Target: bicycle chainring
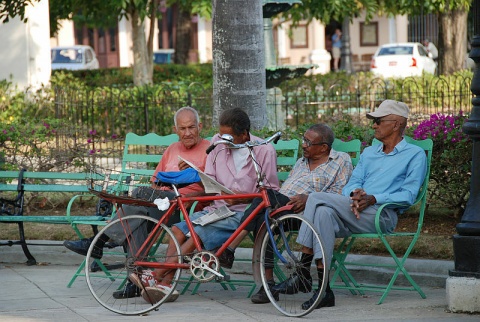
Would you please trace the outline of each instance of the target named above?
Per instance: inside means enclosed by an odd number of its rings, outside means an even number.
[[[212,253],[208,251],[202,251],[193,255],[191,259],[190,265],[190,269],[193,277],[200,282],[204,283],[212,280],[216,277],[224,277],[220,272],[219,274],[220,266],[219,261],[217,257]]]

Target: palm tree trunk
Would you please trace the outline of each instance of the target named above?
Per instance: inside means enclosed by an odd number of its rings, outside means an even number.
[[[262,2],[257,0],[213,0],[212,5],[213,21],[213,96],[214,103],[213,124],[217,124],[219,116],[223,110],[240,107],[249,115],[253,129],[261,129],[267,124],[266,109],[266,89],[265,56],[263,28]]]
[[[439,56],[438,58],[440,74],[444,74],[448,75],[463,68],[464,68],[467,50],[467,32],[466,28],[467,24],[467,18],[468,12],[465,10],[454,10],[443,13],[439,15],[439,42],[438,46],[439,50]]]
[[[132,29],[133,51],[134,60],[133,67],[133,81],[136,86],[141,86],[153,83],[152,82],[152,65],[148,66],[148,53],[146,40],[145,27],[144,21],[141,20],[136,9],[132,9],[130,13]],[[150,61],[152,61],[153,57],[150,57]]]

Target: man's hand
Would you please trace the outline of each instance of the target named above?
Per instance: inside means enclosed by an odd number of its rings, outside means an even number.
[[[288,201],[287,205],[292,205],[292,210],[296,213],[298,213],[304,210],[308,196],[309,195],[304,194],[300,194],[291,197],[289,203]]]
[[[190,167],[187,163],[183,161],[179,161],[178,163],[178,167],[180,171],[184,170]]]
[[[372,195],[367,195],[367,193],[362,189],[356,189],[350,193],[350,198],[352,201],[351,208],[357,219],[360,219],[360,213],[365,209],[370,206],[375,204],[376,200],[374,196]]]

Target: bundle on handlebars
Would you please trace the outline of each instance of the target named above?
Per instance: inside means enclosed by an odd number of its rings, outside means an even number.
[[[233,143],[233,137],[228,134],[224,134],[221,136],[221,140],[216,141],[211,145],[207,148],[206,153],[209,154],[217,145],[222,144],[227,145],[231,149],[253,148],[253,147],[267,144],[271,142],[277,143],[280,138],[282,134],[280,131],[261,141],[248,141],[242,144],[237,144]]]

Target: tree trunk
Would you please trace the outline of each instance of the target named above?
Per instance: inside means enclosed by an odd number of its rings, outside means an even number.
[[[218,118],[222,111],[233,108],[241,108],[249,115],[253,129],[261,129],[267,124],[266,111],[266,92],[265,55],[263,27],[262,2],[257,0],[213,0],[212,4],[213,42],[213,96],[214,103],[213,124],[218,124]]]
[[[439,15],[439,45],[438,43],[439,54],[438,61],[440,74],[448,75],[464,68],[467,51],[467,18],[468,12],[465,10],[452,10]]]
[[[133,53],[134,58],[133,67],[133,81],[136,86],[141,86],[153,83],[152,82],[153,65],[153,57],[148,58],[148,53],[146,40],[145,27],[144,21],[141,20],[137,12],[134,8],[130,13],[132,27]],[[148,63],[150,60],[150,64]]]
[[[149,79],[153,81],[153,44],[156,27],[157,18],[156,17],[156,13],[158,9],[159,3],[160,0],[153,0],[149,19],[150,22],[148,38],[147,43],[147,69],[149,73]]]
[[[177,22],[175,49],[174,62],[177,64],[187,64],[189,59],[189,55],[191,34],[191,17],[190,12],[184,11],[179,6],[179,12]]]

